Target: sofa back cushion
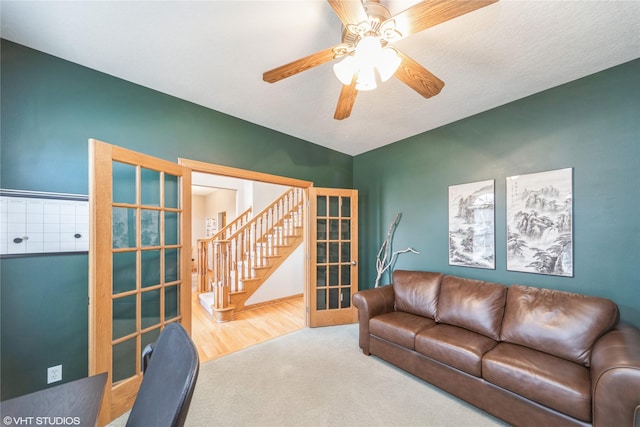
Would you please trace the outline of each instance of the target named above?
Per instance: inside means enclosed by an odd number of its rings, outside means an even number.
[[[417,271],[395,270],[392,277],[393,281],[392,285],[394,290],[395,298],[395,307],[396,311],[402,311],[430,318],[435,320],[438,297],[441,281],[443,274],[441,273]]]
[[[482,334],[495,340],[499,340],[501,324],[503,318],[506,294],[506,286],[499,284],[469,279],[453,276],[444,276],[441,285],[436,321],[464,328]]]
[[[501,340],[521,345],[551,354],[589,367],[592,347],[597,339],[617,323],[620,314],[616,304],[607,299],[559,291],[516,285],[508,287],[507,301],[501,335]]]

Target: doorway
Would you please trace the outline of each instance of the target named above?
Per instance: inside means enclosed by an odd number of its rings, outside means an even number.
[[[207,300],[201,302],[198,286],[194,289],[192,312],[192,336],[199,352],[201,361],[209,360],[305,327],[306,323],[305,296],[306,274],[303,244],[247,302],[246,309],[235,314],[232,322],[217,323]],[[292,186],[300,187],[300,181],[281,177],[223,167],[222,176],[215,165],[193,167],[189,164],[192,169],[192,234],[193,246],[197,249],[197,241],[211,236],[223,227],[219,217],[223,211],[226,215],[226,222],[230,223],[249,208],[255,215]],[[196,253],[194,259],[199,259]]]

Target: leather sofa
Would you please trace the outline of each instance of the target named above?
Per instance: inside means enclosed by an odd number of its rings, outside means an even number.
[[[520,426],[640,426],[640,330],[620,321],[617,304],[604,298],[518,285],[508,286],[431,272],[397,270],[393,273],[392,284],[358,292],[352,297],[359,314],[359,344],[364,354],[376,356],[513,425]]]

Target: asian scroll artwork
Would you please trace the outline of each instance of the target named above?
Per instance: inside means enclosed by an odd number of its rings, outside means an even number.
[[[507,270],[571,277],[573,276],[573,263],[572,168],[508,177],[506,181],[507,227]]]
[[[449,264],[460,266],[490,269],[495,269],[495,243],[494,180],[488,180],[471,183],[449,186]]]

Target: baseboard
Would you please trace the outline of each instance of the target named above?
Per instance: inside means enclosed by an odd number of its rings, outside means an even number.
[[[245,306],[241,311],[247,311],[255,309],[273,305],[285,302],[290,300],[297,299],[303,297],[303,294],[297,294],[280,298],[253,304]]]

